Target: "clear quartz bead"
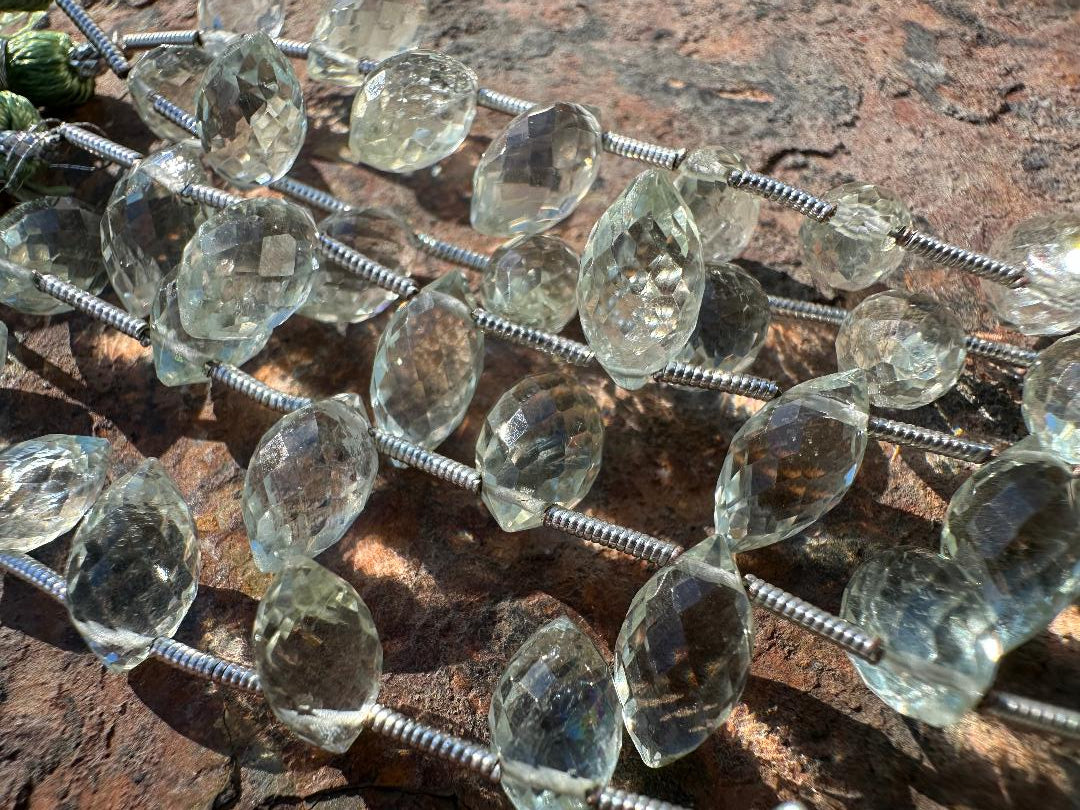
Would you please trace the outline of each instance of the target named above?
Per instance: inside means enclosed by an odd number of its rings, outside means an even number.
[[[1002,647],[994,627],[994,615],[977,586],[958,563],[922,549],[902,547],[879,550],[856,570],[845,589],[841,612],[844,619],[881,638],[887,654],[875,665],[849,653],[849,657],[864,682],[883,702],[902,714],[941,728],[956,722],[979,703],[993,681]]]
[[[739,154],[721,147],[695,149],[688,152],[678,167],[675,186],[691,211],[699,230],[705,262],[725,262],[740,254],[749,243],[759,220],[760,198],[743,191],[731,188],[727,180],[733,169],[746,171],[748,166]]]
[[[72,622],[90,648],[112,672],[128,671],[146,658],[155,637],[173,635],[194,600],[198,584],[200,553],[194,521],[180,492],[159,462],[151,457],[109,487],[86,514],[73,539],[66,570],[67,602]]]
[[[156,136],[170,142],[186,140],[192,137],[189,132],[170,121],[154,109],[150,94],[157,93],[189,113],[195,109],[196,91],[213,59],[212,55],[199,46],[160,46],[147,52],[134,63],[128,77],[129,97],[140,118]]]
[[[569,216],[589,191],[597,175],[602,147],[602,133],[595,114],[580,105],[561,102],[534,108],[515,117],[485,150],[475,171],[470,215],[472,227],[481,233],[501,237],[542,232]]]
[[[414,50],[387,58],[367,77],[355,96],[350,119],[349,149],[356,161],[387,172],[404,173],[431,166],[454,152],[466,138],[476,113],[477,77],[470,68],[455,58],[434,51]]]
[[[731,538],[733,551],[741,552],[770,545],[804,530],[838,504],[847,492],[861,464],[866,445],[869,401],[865,374],[859,369],[825,376],[799,384],[768,403],[747,420],[733,438],[715,488],[715,533]]]
[[[9,446],[0,452],[0,550],[28,552],[53,540],[73,528],[97,498],[105,483],[111,452],[109,441],[95,437],[50,434]]]
[[[585,810],[584,795],[606,785],[614,772],[621,747],[622,731],[618,703],[606,661],[594,643],[568,618],[562,617],[543,626],[515,653],[494,690],[488,715],[493,750],[499,755],[502,774],[500,784],[514,806],[520,810]]]
[[[336,753],[346,752],[365,727],[368,711],[378,696],[382,671],[382,649],[371,613],[352,585],[308,558],[294,557],[276,575],[259,604],[253,631],[254,663],[264,695],[272,711],[297,737],[315,746]]]
[[[419,43],[422,26],[428,16],[426,0],[330,0],[315,26],[311,41],[307,63],[309,78],[346,86],[359,86],[365,80],[356,67],[361,59],[381,61],[398,53],[412,49]]]
[[[633,599],[616,642],[614,680],[627,729],[646,766],[662,767],[692,752],[724,723],[742,692],[748,678],[753,636],[751,608],[739,573],[723,538],[712,538],[680,555],[674,562],[654,574]]]
[[[557,333],[574,317],[577,308],[576,285],[580,269],[579,258],[565,242],[555,237],[543,235],[522,235],[503,244],[493,252],[483,275],[481,291],[485,307],[492,312],[522,325]]]
[[[642,387],[650,377],[678,355],[694,330],[705,288],[705,274],[697,228],[689,210],[665,172],[654,168],[640,174],[600,217],[591,232],[581,258],[581,272],[577,290],[579,315],[585,336],[601,364],[619,386],[632,390]]]
[[[1080,464],[1080,334],[1060,339],[1042,351],[1026,375],[1023,387],[1022,411],[1028,430],[1044,447],[1060,456],[1070,464]]]
[[[771,318],[768,298],[760,284],[754,277],[735,264],[706,264],[706,284],[696,326],[689,340],[677,358],[681,361],[725,372],[741,372],[753,363],[765,343]]]
[[[476,465],[482,476],[482,499],[505,532],[515,532],[541,525],[545,509],[553,503],[571,509],[587,495],[600,469],[602,459],[603,425],[599,407],[586,389],[561,373],[549,373],[524,378],[500,398],[485,418],[476,445]]]
[[[247,33],[261,31],[271,37],[277,37],[283,29],[285,17],[285,0],[199,0],[197,11],[198,28],[202,32],[214,32]]]
[[[933,402],[952,388],[963,370],[966,353],[966,336],[959,320],[941,304],[926,296],[894,291],[885,291],[869,297],[848,313],[838,332],[835,343],[838,368],[843,371],[859,368],[867,374],[871,403],[885,408],[912,409]]]

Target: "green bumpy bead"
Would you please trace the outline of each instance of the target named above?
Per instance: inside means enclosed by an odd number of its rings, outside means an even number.
[[[71,38],[62,32],[26,30],[18,33],[7,40],[6,71],[8,85],[35,105],[49,107],[65,107],[81,105],[90,99],[94,91],[94,78],[80,76],[69,58],[73,45]]]
[[[38,110],[28,99],[16,93],[6,90],[0,90],[0,130],[28,130],[41,120]]]

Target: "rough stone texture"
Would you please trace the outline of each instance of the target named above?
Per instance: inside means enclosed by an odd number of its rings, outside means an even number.
[[[432,42],[470,63],[486,85],[539,101],[566,98],[601,107],[605,126],[678,145],[731,144],[751,165],[818,192],[857,177],[892,187],[939,234],[976,249],[1025,216],[1080,204],[1080,131],[1076,118],[1080,29],[1070,2],[1021,5],[958,0],[910,3],[732,0],[721,9],[706,0],[639,4],[492,2],[435,4]],[[347,755],[325,755],[292,740],[261,703],[148,661],[126,677],[104,674],[57,605],[7,577],[0,598],[0,806],[149,807],[489,808],[506,806],[498,789],[436,760],[363,734]],[[725,728],[687,759],[649,772],[626,744],[615,777],[620,786],[703,808],[765,808],[796,795],[812,808],[1069,808],[1080,785],[1077,747],[975,716],[949,732],[905,721],[869,694],[842,653],[759,610],[750,682]],[[321,560],[354,585],[370,607],[387,651],[381,701],[467,736],[486,740],[487,701],[503,667],[532,631],[564,612],[587,623],[610,650],[632,597],[649,576],[645,566],[541,528],[521,537],[502,534],[477,498],[386,464],[362,518]],[[40,320],[0,309],[11,330],[11,361],[0,374],[0,437],[13,442],[46,432],[91,432],[114,441],[117,476],[147,455],[159,456],[193,507],[203,546],[201,591],[177,637],[245,660],[256,601],[270,581],[252,566],[240,512],[243,466],[275,415],[222,390],[162,388],[138,344],[74,314]],[[603,470],[582,508],[682,544],[700,540],[711,522],[712,490],[731,436],[752,403],[650,386],[636,393],[616,391],[599,370],[577,371],[599,399],[610,439]],[[873,548],[906,543],[934,548],[947,501],[971,466],[872,441],[852,491],[815,533],[740,557],[740,566],[836,612],[846,578]],[[420,229],[488,251],[497,244],[468,232],[468,186],[476,160],[507,117],[482,110],[463,149],[433,172],[390,178],[331,161],[343,147],[350,95],[322,86],[309,92],[311,131],[296,174],[355,203],[402,206]],[[380,319],[346,331],[295,318],[276,331],[264,355],[247,366],[264,381],[314,396],[366,390]],[[920,424],[1011,440],[1023,434],[1016,370],[973,358],[958,387],[932,406],[903,416]],[[999,687],[1078,707],[1080,612],[1075,606],[1041,635],[1003,660]],[[835,369],[830,327],[778,320],[753,370],[787,384]],[[551,370],[551,360],[491,339],[483,377],[466,421],[442,450],[467,462],[484,414],[523,374]],[[773,294],[809,293],[764,265],[796,270],[798,215],[765,203],[760,229],[742,261]],[[152,143],[114,78],[102,77],[98,99],[70,113],[143,150]],[[642,166],[604,155],[598,183],[558,233],[580,250],[592,222]],[[107,31],[121,22],[142,30],[194,25],[194,3],[160,1],[137,10],[121,3],[91,6]],[[973,281],[934,269],[925,283],[951,292],[968,327],[988,323]],[[315,4],[290,3],[285,35],[306,36],[314,23]],[[55,567],[67,552],[64,538],[39,551]]]

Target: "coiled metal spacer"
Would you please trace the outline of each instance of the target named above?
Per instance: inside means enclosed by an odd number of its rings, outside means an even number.
[[[684,551],[680,547],[641,532],[588,516],[574,510],[551,504],[543,514],[543,525],[560,530],[566,533],[621,552],[659,566],[667,565]]]
[[[217,209],[221,209],[242,201],[246,198],[213,187],[201,184],[188,184],[179,191],[180,196]]]
[[[752,375],[724,372],[685,363],[674,361],[653,376],[660,382],[718,391],[744,396],[760,400],[771,400],[780,394],[780,388],[774,381]]]
[[[1041,731],[1052,733],[1075,739],[1080,739],[1080,712],[1049,704],[1029,698],[992,689],[986,696],[979,707],[980,711],[1003,719]]]
[[[605,150],[614,154],[671,170],[675,169],[682,160],[686,153],[686,149],[677,149],[643,141],[611,131],[604,131],[602,135],[602,145]]]
[[[270,183],[269,187],[329,213],[339,213],[354,210],[353,207],[325,191],[316,188],[290,177],[284,177]]]
[[[146,321],[135,317],[123,310],[55,276],[32,271],[34,283],[37,289],[71,306],[75,309],[135,339],[144,346],[150,346],[148,334],[150,327]]]
[[[308,55],[310,43],[297,40],[282,38],[273,38],[273,43],[283,55],[291,58],[302,59],[306,59]]]
[[[1021,347],[976,336],[968,335],[966,339],[967,352],[1023,367],[1027,367],[1033,364],[1038,358],[1038,352]]]
[[[312,404],[312,400],[306,397],[291,395],[266,385],[235,366],[217,361],[209,361],[206,365],[206,373],[212,379],[250,398],[267,408],[284,413],[289,413]]]
[[[187,112],[160,94],[152,91],[148,96],[154,110],[165,118],[194,136],[199,137],[199,125],[195,116]]]
[[[953,267],[1011,288],[1024,287],[1029,281],[1024,269],[947,243],[934,237],[911,228],[906,227],[890,233],[899,246],[905,250],[928,258],[932,261],[948,267]]]
[[[114,36],[114,44],[124,50],[147,50],[162,46],[194,46],[200,43],[199,32],[193,29],[188,30],[156,31],[122,35],[118,34]]]
[[[54,130],[67,141],[73,145],[91,154],[126,168],[130,168],[143,157],[142,153],[123,146],[109,139],[75,125],[64,123]]]
[[[323,254],[349,271],[366,280],[401,297],[410,298],[419,292],[419,286],[411,279],[377,263],[337,240],[325,234],[318,234],[318,247]]]
[[[457,265],[471,268],[482,272],[486,270],[489,264],[489,257],[482,253],[440,239],[434,236],[423,233],[417,233],[416,236],[419,241],[420,247],[424,252],[441,260]]]
[[[477,104],[481,106],[511,115],[516,116],[529,110],[536,106],[535,102],[525,100],[487,88],[480,88],[477,94]]]
[[[904,445],[946,456],[977,463],[986,462],[993,453],[993,446],[986,443],[962,439],[947,433],[924,428],[871,415],[867,426],[869,437]]]
[[[167,637],[157,637],[153,642],[150,649],[153,656],[176,668],[219,684],[235,687],[256,694],[261,694],[261,686],[258,674],[253,668],[234,662],[222,659]]]
[[[372,427],[371,434],[379,452],[407,465],[420,470],[464,490],[477,494],[481,491],[481,476],[475,469],[393,435],[384,430]]]
[[[599,810],[687,810],[679,805],[622,790],[610,788],[605,788],[590,794],[586,799],[587,806],[595,807]]]
[[[121,79],[125,79],[130,70],[130,66],[124,55],[97,24],[85,9],[75,0],[56,0],[56,4],[69,18],[97,50],[105,60],[111,70]]]
[[[739,169],[732,169],[728,179],[729,185],[779,203],[819,222],[827,221],[835,211],[835,204],[827,202],[808,193],[774,178],[753,172]]]
[[[847,313],[845,309],[828,305],[769,295],[768,299],[770,310],[773,314],[778,316],[823,323],[839,326],[843,323]]]
[[[0,567],[6,570],[19,579],[37,588],[61,603],[66,602],[67,592],[67,586],[65,580],[56,572],[42,563],[23,553],[4,551],[0,551]]]
[[[475,308],[472,313],[473,319],[484,332],[495,335],[516,344],[532,348],[579,366],[588,366],[594,362],[595,356],[591,348],[575,341],[547,332],[515,323],[481,308]]]

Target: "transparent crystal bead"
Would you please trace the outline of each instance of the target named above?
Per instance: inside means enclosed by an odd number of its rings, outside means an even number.
[[[739,154],[721,147],[695,149],[688,152],[678,167],[675,186],[691,211],[699,230],[705,262],[725,262],[740,254],[750,241],[759,219],[760,198],[743,191],[731,188],[727,180],[733,169],[747,170],[748,166]]]
[[[573,318],[577,308],[576,286],[580,268],[579,258],[567,244],[558,238],[544,235],[523,235],[506,242],[494,251],[483,274],[481,291],[485,306],[488,310],[522,325],[557,333]]]
[[[216,339],[245,339],[266,333],[286,320],[307,300],[319,265],[315,253],[316,231],[314,221],[305,209],[279,199],[251,197],[211,213],[199,227],[185,249],[177,278],[178,305],[183,328],[193,337]]]
[[[860,466],[866,446],[869,401],[866,377],[859,369],[825,376],[796,385],[757,411],[734,435],[715,489],[715,533],[731,538],[733,551],[741,552],[769,545],[792,536],[815,522],[842,500]]]
[[[275,715],[298,737],[311,744],[335,753],[345,753],[363,729],[368,709],[377,698],[382,670],[382,649],[371,613],[354,588],[347,582],[308,558],[294,557],[275,576],[259,605],[253,629],[254,660],[265,698]]]
[[[501,785],[514,806],[520,810],[585,809],[584,795],[606,785],[614,772],[621,747],[622,729],[618,703],[607,664],[597,646],[568,618],[562,617],[543,626],[515,653],[494,690],[489,711],[489,725],[493,750],[498,754],[502,770]]]
[[[128,77],[129,98],[143,123],[158,137],[171,142],[186,140],[192,137],[190,133],[170,121],[154,110],[150,94],[157,93],[189,113],[195,109],[196,91],[213,59],[212,55],[200,46],[160,46],[147,52],[134,63]]]
[[[350,119],[349,147],[354,160],[384,171],[404,173],[431,166],[454,152],[467,136],[476,112],[477,77],[471,69],[455,58],[434,51],[414,50],[387,58],[367,77],[355,96]]]
[[[202,207],[179,196],[179,191],[188,183],[208,183],[208,178],[200,162],[198,148],[192,141],[148,154],[117,181],[101,221],[101,245],[102,255],[112,286],[129,312],[140,317],[148,314],[164,278],[178,267],[185,246],[205,217]]]
[[[1060,456],[1071,464],[1080,464],[1080,334],[1060,339],[1042,351],[1024,378],[1022,408],[1024,419],[1030,433],[1037,438],[1044,447]]]
[[[725,541],[718,537],[688,550],[649,579],[632,601],[618,637],[615,650],[614,683],[622,708],[624,723],[645,764],[656,769],[692,752],[724,723],[743,691],[749,672],[753,637],[751,608],[739,574]]]
[[[678,355],[694,330],[705,286],[705,274],[697,228],[689,210],[665,172],[654,168],[640,174],[602,215],[592,229],[581,258],[581,273],[577,291],[580,321],[585,335],[601,364],[621,388],[636,389]]]
[[[548,373],[525,378],[499,398],[483,422],[476,446],[476,465],[483,479],[482,499],[505,532],[515,532],[541,525],[545,509],[552,504],[572,508],[586,496],[599,472],[602,458],[603,424],[599,407],[587,389],[560,373]]]
[[[952,388],[963,369],[966,356],[966,336],[959,320],[941,304],[926,296],[894,291],[885,291],[869,297],[848,313],[837,334],[835,345],[838,368],[843,371],[859,368],[867,374],[871,403],[885,408],[912,409],[933,402]]]
[[[1014,325],[1023,333],[1031,335],[1058,335],[1068,333],[1080,326],[1080,213],[1066,213],[1032,218],[1016,224],[994,241],[990,253],[996,258],[1024,268],[1028,279],[1027,286],[1014,289],[982,279],[981,286],[995,314],[1006,323]]]
[[[0,219],[0,303],[29,314],[48,315],[69,311],[71,307],[38,290],[34,284],[31,271],[53,275],[95,295],[105,287],[106,277],[101,257],[100,234],[100,216],[83,203],[68,197],[45,197],[17,205]]]
[[[418,240],[405,220],[395,212],[377,207],[332,214],[319,222],[319,231],[343,243],[382,265],[408,277],[417,266],[420,257]],[[306,317],[329,323],[359,323],[380,314],[397,299],[396,295],[365,280],[332,262],[322,261],[317,272],[311,293],[299,312]]]
[[[561,102],[529,110],[515,117],[485,150],[475,171],[470,215],[472,227],[481,233],[503,237],[544,231],[569,216],[589,191],[597,175],[602,146],[600,125],[593,113],[580,105]]]
[[[837,186],[821,198],[836,205],[836,212],[824,224],[807,218],[800,228],[799,235],[803,255],[815,283],[824,289],[857,290],[868,287],[896,268],[902,261],[904,252],[889,233],[898,228],[911,226],[911,215],[897,196],[884,188],[861,182],[852,182]]]
[[[146,658],[156,636],[170,637],[176,630],[196,596],[200,563],[200,551],[194,522],[180,492],[159,462],[151,457],[110,486],[87,513],[73,539],[66,570],[67,604],[73,623],[93,653],[112,671],[121,672],[131,669]]]
[[[357,69],[358,62],[363,59],[381,61],[398,53],[414,48],[420,41],[421,27],[427,17],[427,6],[425,0],[331,0],[316,23],[307,60],[308,74],[312,79],[347,86],[357,86],[363,83],[364,77]]]
[[[196,94],[196,117],[199,123],[202,146],[208,163],[214,171],[229,182],[242,188],[265,185],[284,176],[292,166],[303,144],[307,129],[305,105],[299,81],[288,58],[282,54],[265,33],[245,34],[228,46],[206,71]]]
[[[243,515],[256,565],[263,571],[277,571],[292,556],[313,557],[340,540],[366,505],[378,468],[378,456],[361,400],[353,394],[343,394],[329,399],[317,401],[284,416],[262,436],[249,462],[244,484]]]
[[[697,323],[693,333],[678,357],[682,361],[726,372],[741,372],[753,363],[765,343],[771,318],[768,297],[758,281],[748,273],[734,264],[706,264],[706,283]]]
[[[202,32],[210,32],[221,31],[233,33],[246,33],[260,31],[271,37],[279,36],[283,28],[285,16],[285,0],[199,0],[197,11],[198,28]]]
[[[110,442],[96,437],[50,434],[9,446],[0,452],[0,550],[28,552],[51,541],[73,528],[96,499],[104,486],[111,453]]]
[[[958,563],[922,549],[901,547],[879,550],[858,568],[849,581],[843,596],[842,617],[882,639],[887,654],[876,665],[849,654],[850,660],[867,686],[885,703],[903,715],[940,727],[952,724],[977,705],[993,681],[1002,647],[994,628],[994,615],[978,588]]]

